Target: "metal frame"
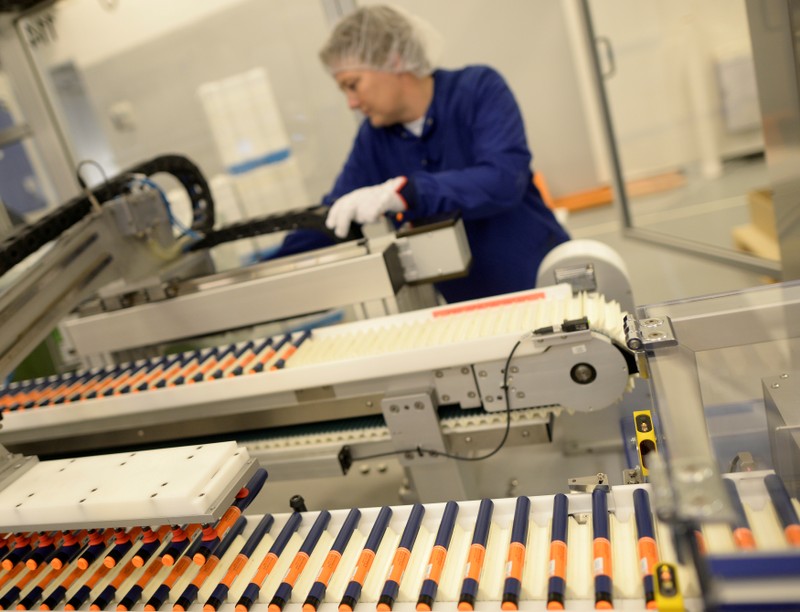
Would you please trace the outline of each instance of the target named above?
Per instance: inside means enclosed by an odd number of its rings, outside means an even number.
[[[653,479],[657,492],[663,492],[663,508],[678,520],[692,521],[724,520],[730,512],[718,467],[709,439],[696,355],[731,347],[760,345],[767,342],[800,338],[800,325],[793,314],[798,298],[798,284],[792,284],[768,286],[739,293],[724,294],[710,298],[669,303],[638,308],[639,328],[644,321],[668,319],[676,342],[663,342],[648,346],[645,334],[639,337],[643,343],[640,349],[646,352],[649,375],[656,411],[666,448],[666,465],[657,466]]]

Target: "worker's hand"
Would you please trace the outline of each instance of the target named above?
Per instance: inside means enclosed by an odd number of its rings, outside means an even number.
[[[398,193],[405,185],[407,181],[406,177],[396,177],[378,185],[357,189],[338,199],[331,207],[326,219],[326,226],[333,231],[340,238],[344,238],[348,235],[351,222],[362,224],[375,222],[383,215],[388,212],[397,212],[406,210],[407,206],[402,196]]]

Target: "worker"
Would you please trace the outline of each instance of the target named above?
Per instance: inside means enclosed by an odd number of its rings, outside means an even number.
[[[341,239],[348,234],[351,223],[373,223],[385,215],[413,223],[456,212],[462,216],[472,255],[472,266],[467,276],[438,283],[436,288],[449,303],[533,288],[540,262],[551,249],[569,238],[545,204],[534,182],[522,117],[514,96],[500,74],[488,66],[470,66],[457,70],[433,69],[426,50],[424,23],[389,6],[374,5],[355,10],[340,21],[319,54],[352,108],[365,115],[347,161],[323,203],[331,206],[325,224]],[[284,254],[325,245],[325,236],[292,236],[282,247]]]

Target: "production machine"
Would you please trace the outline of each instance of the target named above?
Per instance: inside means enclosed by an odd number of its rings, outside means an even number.
[[[487,299],[399,312],[399,287],[460,272],[469,264],[457,223],[437,224],[432,232],[347,242],[303,257],[222,276],[209,274],[200,245],[214,242],[213,207],[202,177],[185,159],[169,157],[169,169],[193,197],[197,240],[174,239],[161,195],[140,177],[166,170],[159,160],[96,190],[96,204],[80,199],[6,243],[4,271],[57,237],[42,260],[0,296],[2,346],[0,368],[5,373],[68,312],[84,304],[72,327],[75,344],[94,360],[68,374],[9,384],[3,389],[1,442],[10,450],[0,477],[0,531],[6,533],[0,578],[0,607],[83,609],[266,610],[443,610],[636,609],[797,609],[800,601],[800,531],[796,389],[800,285],[795,284],[635,309],[614,257],[587,256],[574,243],[541,266],[551,286]],[[478,499],[472,466],[506,444],[549,441],[560,426],[622,407],[633,397],[629,449],[636,465],[619,474],[566,474],[554,493]],[[332,479],[377,456],[400,461],[411,481],[408,504],[309,511],[298,498],[291,513],[241,515],[269,480],[326,473]],[[323,288],[342,267],[370,266],[380,259],[391,288],[379,297],[358,286],[330,301]],[[383,301],[386,314],[322,328],[282,320],[278,329],[259,324],[342,307],[347,301]],[[224,343],[179,347],[155,356],[146,352],[230,328],[247,329]],[[259,231],[321,225],[319,212],[263,220]],[[601,294],[611,278],[618,302]],[[223,328],[218,310],[225,307],[230,323]],[[531,454],[527,470],[544,470]],[[253,431],[265,436],[257,446],[248,439]],[[242,226],[228,234],[242,237],[252,230]],[[640,398],[645,381],[653,401]],[[33,454],[62,457],[37,462]]]
[[[166,157],[143,164],[98,189],[95,206],[84,197],[10,239],[4,254],[8,269],[51,236],[61,234],[47,254],[4,294],[2,369],[5,373],[70,311],[78,310],[61,328],[69,343],[83,359],[83,366],[62,375],[10,384],[1,396],[6,413],[0,441],[15,452],[53,456],[233,437],[270,466],[274,480],[347,473],[353,461],[376,455],[396,456],[408,473],[413,496],[431,501],[480,495],[470,462],[450,461],[445,455],[463,451],[474,457],[498,444],[548,442],[555,418],[563,410],[593,412],[616,403],[632,384],[633,362],[625,346],[620,305],[596,292],[597,274],[611,280],[613,267],[574,271],[569,282],[501,297],[398,312],[410,292],[423,283],[464,273],[469,265],[469,251],[460,221],[442,220],[405,232],[346,241],[329,248],[221,274],[207,272],[208,249],[224,241],[271,231],[311,227],[323,232],[324,215],[314,209],[212,230],[213,205],[202,175],[184,158]],[[180,180],[193,200],[195,238],[174,238],[168,205],[149,177],[164,171]],[[355,304],[362,319],[327,327],[308,328],[308,315]]]

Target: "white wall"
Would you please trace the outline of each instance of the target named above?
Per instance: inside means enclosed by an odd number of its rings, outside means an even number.
[[[52,13],[55,19],[56,39],[49,43],[38,45],[40,60],[50,64],[72,61],[79,66],[87,66],[145,43],[238,4],[243,0],[121,0],[114,3],[114,8],[104,8],[105,4],[97,0],[61,0],[45,11]]]
[[[264,65],[273,79],[281,111],[297,150],[311,197],[322,195],[340,168],[355,127],[354,119],[315,56],[329,30],[322,0],[122,0],[110,11],[96,0],[62,0],[49,9],[55,17],[56,38],[36,48],[36,55],[43,68],[71,61],[83,72],[93,105],[121,167],[166,150],[195,153],[210,173],[222,169],[212,153],[210,133],[198,111],[195,91],[200,81],[216,79]],[[597,32],[613,39],[618,66],[616,76],[607,83],[626,173],[631,177],[685,166],[710,153],[722,155],[760,147],[760,133],[731,134],[722,129],[713,64],[715,57],[748,46],[742,0],[710,0],[700,3],[689,0],[604,0],[591,3]],[[575,0],[395,0],[395,4],[430,21],[445,38],[442,66],[456,67],[471,63],[490,63],[502,72],[516,94],[524,116],[536,170],[543,173],[555,197],[589,189],[608,181],[606,154],[598,132],[595,101],[585,75],[585,59],[574,37],[581,35],[572,22]],[[130,108],[137,128],[127,132],[115,127],[110,116],[118,108]]]

